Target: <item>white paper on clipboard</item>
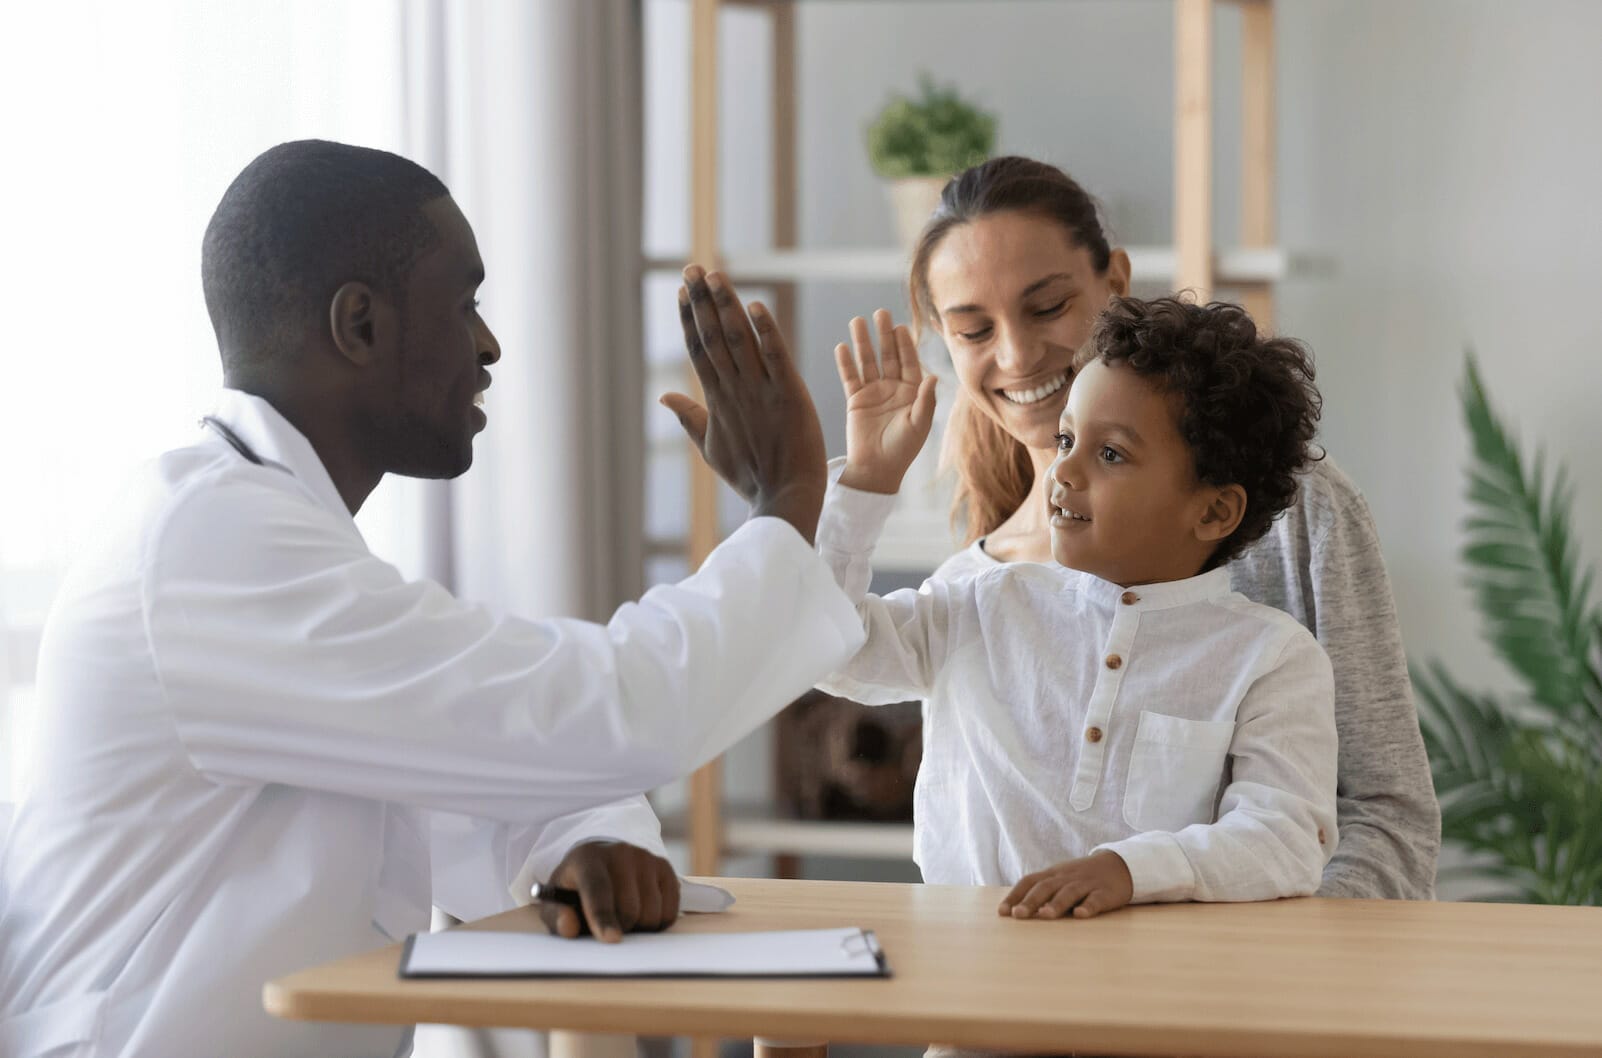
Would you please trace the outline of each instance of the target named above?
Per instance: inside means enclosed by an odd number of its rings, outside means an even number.
[[[883,977],[890,971],[873,932],[857,928],[833,929],[712,934],[672,933],[627,934],[621,943],[606,944],[590,939],[570,940],[535,932],[506,932],[455,929],[409,937],[400,965],[401,977]]]

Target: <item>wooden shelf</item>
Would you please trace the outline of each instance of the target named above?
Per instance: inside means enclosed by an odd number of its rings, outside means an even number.
[[[909,257],[906,247],[797,247],[797,31],[794,0],[689,0],[691,34],[690,243],[681,254],[645,254],[646,275],[676,275],[688,260],[721,268],[740,285],[771,287],[770,305],[783,330],[794,328],[798,284],[805,282],[879,282],[903,286]],[[1290,275],[1320,271],[1320,263],[1291,258],[1276,244],[1275,201],[1274,10],[1273,0],[1241,0],[1241,68],[1240,223],[1231,248],[1221,248],[1212,217],[1214,152],[1213,13],[1220,0],[1172,0],[1174,33],[1173,246],[1128,247],[1137,294],[1186,289],[1206,301],[1218,296],[1240,301],[1264,330],[1274,330],[1274,284]],[[723,250],[719,221],[719,8],[730,3],[754,3],[772,14],[771,143],[773,250]],[[724,851],[904,858],[911,855],[911,827],[800,821],[734,809],[724,818],[719,763],[712,762],[690,779],[687,807],[675,833],[688,841],[693,874],[715,875]],[[929,572],[955,550],[942,516],[916,506],[886,528],[875,557],[875,569],[899,572]],[[692,460],[689,490],[690,517],[683,542],[688,563],[695,567],[719,540],[719,491],[711,471]],[[703,1039],[692,1049],[697,1058],[712,1058],[716,1047]],[[652,554],[662,554],[679,541],[652,540]]]
[[[908,271],[908,254],[900,249],[859,248],[730,251],[722,256],[720,265],[736,283],[752,284],[814,281],[905,282]],[[1213,271],[1219,286],[1267,284],[1284,279],[1291,269],[1291,259],[1278,247],[1243,247],[1221,249],[1213,257]],[[1179,270],[1179,253],[1174,247],[1126,247],[1131,259],[1133,281],[1137,283],[1173,285]],[[682,270],[689,257],[651,257],[645,262],[649,271],[677,273]]]
[[[827,856],[851,859],[905,861],[913,857],[912,825],[901,823],[846,822],[803,820],[782,817],[766,808],[725,805],[721,844],[725,855],[761,854],[779,854]],[[689,837],[685,816],[681,813],[665,815],[662,820],[664,839],[671,841],[686,841]]]
[[[875,571],[930,574],[961,547],[953,537],[949,521],[943,513],[921,512],[896,512],[889,520],[875,547],[872,564]]]
[[[898,515],[891,518],[876,545],[872,565],[874,571],[919,574],[929,574],[960,549],[959,541],[954,540],[947,519],[937,514]],[[645,541],[645,552],[648,557],[684,557],[688,542],[682,537],[651,537]]]

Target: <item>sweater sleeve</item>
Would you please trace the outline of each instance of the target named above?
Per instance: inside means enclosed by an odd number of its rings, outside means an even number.
[[[1331,658],[1335,678],[1337,731],[1339,737],[1338,808],[1341,843],[1325,872],[1319,895],[1373,898],[1433,899],[1440,842],[1440,812],[1419,725],[1391,587],[1367,501],[1353,491],[1341,513],[1313,543],[1310,579],[1315,601],[1315,634]]]
[[[1328,458],[1305,473],[1296,504],[1232,570],[1235,586],[1250,598],[1290,613],[1314,634],[1332,662],[1335,688],[1335,717],[1339,740],[1338,783],[1339,848],[1325,869],[1318,895],[1335,897],[1432,899],[1440,840],[1440,813],[1420,730],[1392,592],[1372,515],[1360,492]]]

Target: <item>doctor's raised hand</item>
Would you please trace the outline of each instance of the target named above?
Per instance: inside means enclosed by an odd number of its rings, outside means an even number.
[[[687,351],[703,390],[705,406],[678,392],[664,395],[661,402],[675,413],[708,464],[752,506],[753,516],[774,516],[789,522],[809,543],[813,541],[826,484],[825,450],[820,425],[812,400],[791,358],[784,338],[767,307],[753,302],[749,315],[725,277],[692,264],[683,271],[685,286],[679,290],[679,305]]]
[[[889,494],[896,493],[906,472],[926,442],[932,426],[935,403],[936,376],[923,374],[912,336],[906,327],[894,325],[890,313],[882,308],[874,313],[874,324],[880,338],[877,355],[867,321],[858,316],[850,322],[851,346],[841,343],[835,349],[836,364],[847,402],[847,458],[839,483],[857,490]]]

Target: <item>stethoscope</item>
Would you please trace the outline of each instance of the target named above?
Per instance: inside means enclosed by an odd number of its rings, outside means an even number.
[[[202,416],[199,422],[202,428],[208,427],[213,430],[245,459],[250,463],[261,466],[268,465],[225,423],[212,415]]]

